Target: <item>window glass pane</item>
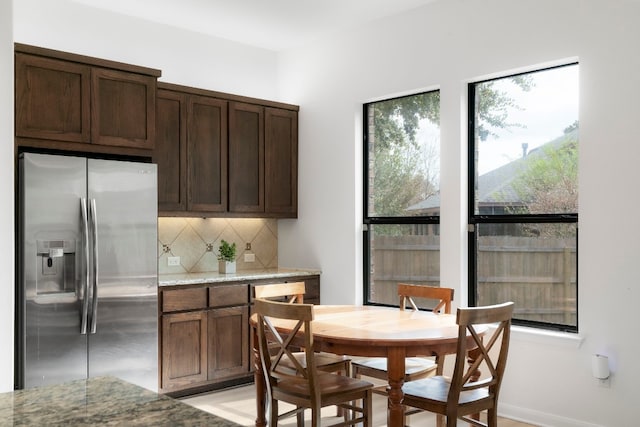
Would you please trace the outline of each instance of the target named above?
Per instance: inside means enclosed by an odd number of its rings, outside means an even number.
[[[369,217],[398,217],[422,215],[434,216],[439,214],[439,91],[426,93],[367,104],[367,135],[369,163],[367,184],[369,197],[367,201]]]
[[[578,65],[571,65],[488,81],[475,84],[474,123],[475,169],[475,214],[484,215],[521,214],[557,214],[578,212]]]
[[[393,305],[398,305],[397,284],[402,283],[420,284],[434,286],[439,286],[440,276],[439,237],[435,232],[438,224],[396,224],[392,225],[370,225],[370,273],[369,302]],[[423,301],[425,307],[432,308],[429,301]]]
[[[555,324],[577,328],[577,223],[555,223],[549,224],[539,223],[511,224],[478,224],[477,263],[477,306],[515,301],[514,319]]]

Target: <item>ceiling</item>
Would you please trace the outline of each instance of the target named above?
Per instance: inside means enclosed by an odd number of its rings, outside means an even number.
[[[155,22],[165,24],[270,50],[279,51],[299,46],[332,33],[370,21],[401,13],[437,0],[108,0],[70,0],[84,5]]]

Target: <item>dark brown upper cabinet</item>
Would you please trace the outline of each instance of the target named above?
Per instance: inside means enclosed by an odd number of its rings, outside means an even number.
[[[272,108],[265,108],[265,210],[274,214],[293,217],[297,217],[298,145],[298,115],[296,111]]]
[[[16,136],[23,137],[86,143],[90,143],[90,87],[91,71],[90,66],[23,54],[15,54],[15,104]]]
[[[156,78],[142,75],[112,70],[93,68],[92,73],[91,121],[92,125],[92,142],[101,145],[119,146],[152,149],[154,145],[155,123]]]
[[[158,83],[156,145],[153,159],[158,163],[159,203],[159,215],[164,216],[290,217],[297,217],[297,107],[290,105],[165,83]]]
[[[15,44],[15,132],[17,145],[61,150],[99,152],[118,154],[149,156],[155,142],[156,86],[161,71],[142,67],[31,46]]]
[[[265,147],[264,134],[264,107],[257,105],[231,102],[229,112],[229,211],[240,213],[265,213],[264,193],[265,183],[264,170]]]
[[[227,101],[201,96],[190,96],[188,100],[187,123],[187,210],[193,212],[225,212],[227,208]]]
[[[187,105],[186,101],[187,95],[174,91],[158,89],[156,104],[156,141],[154,153],[154,161],[158,166],[158,211],[186,211],[187,195],[187,146],[186,141],[187,129]]]

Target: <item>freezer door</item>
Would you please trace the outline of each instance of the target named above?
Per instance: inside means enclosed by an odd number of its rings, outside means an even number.
[[[85,378],[87,374],[87,336],[81,334],[81,320],[86,274],[84,237],[81,232],[81,200],[86,197],[86,160],[82,158],[25,153],[19,161],[19,252],[17,322],[16,328],[18,335],[16,384],[17,388],[28,388]]]
[[[97,297],[92,302],[89,326],[89,376],[113,375],[154,391],[158,390],[158,353],[157,256],[157,181],[155,164],[88,159],[88,200],[91,207],[90,224],[96,236],[92,270],[95,274],[96,281],[90,286]]]

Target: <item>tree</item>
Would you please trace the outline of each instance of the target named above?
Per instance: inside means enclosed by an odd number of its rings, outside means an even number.
[[[564,136],[541,147],[537,153],[532,152],[523,163],[523,168],[513,182],[513,187],[525,206],[523,213],[534,214],[553,214],[578,213],[578,120],[570,126],[566,128]],[[544,227],[544,232],[539,231],[535,233],[556,237],[563,237],[576,231],[568,229],[566,225]]]
[[[505,91],[496,88],[496,81],[488,81],[476,85],[476,115],[475,126],[476,135],[479,140],[484,141],[490,136],[499,137],[492,129],[507,129],[515,127],[524,127],[524,125],[516,123],[511,123],[507,122],[510,109],[522,109]],[[532,75],[518,75],[506,80],[515,85],[524,91],[530,91],[535,85]]]
[[[369,142],[370,156],[374,163],[371,171],[373,199],[369,200],[372,212],[380,216],[404,216],[406,208],[437,193],[439,188],[437,172],[438,168],[434,161],[437,157],[435,153],[425,151],[416,138],[421,125],[426,120],[438,125],[440,118],[440,91],[426,93],[387,100],[369,104],[369,118],[374,131]],[[507,121],[509,108],[518,108],[515,102],[506,92],[496,88],[493,80],[478,85],[480,100],[477,110],[477,131],[480,138],[485,140],[488,135],[496,135],[491,129],[523,126]],[[527,92],[533,85],[532,76],[518,76],[510,78],[511,82]]]
[[[427,120],[437,123],[439,119],[439,92],[436,91],[370,104],[369,113],[373,123],[373,140],[369,142],[370,156],[374,163],[371,171],[373,188],[372,208],[376,215],[385,216],[403,216],[407,207],[428,197],[437,191],[437,179],[432,162],[436,155],[427,152],[425,147],[417,141],[416,136],[422,121]]]

